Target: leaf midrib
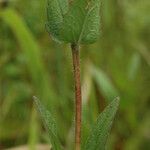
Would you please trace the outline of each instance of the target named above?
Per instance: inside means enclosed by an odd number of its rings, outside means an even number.
[[[92,10],[95,9],[96,5],[95,5],[90,9],[89,10],[86,15],[84,20],[83,23],[79,37],[77,44],[79,44],[81,42],[82,36],[85,30],[85,27],[87,19]]]

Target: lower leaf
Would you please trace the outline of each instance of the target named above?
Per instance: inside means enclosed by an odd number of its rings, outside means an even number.
[[[105,150],[105,148],[106,142],[109,134],[110,128],[111,130],[112,123],[118,108],[119,102],[119,98],[117,98],[113,100],[105,109],[100,115],[98,118],[96,123],[93,128],[89,136],[85,145],[84,150]]]

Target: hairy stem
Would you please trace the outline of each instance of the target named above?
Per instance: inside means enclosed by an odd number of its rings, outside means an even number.
[[[81,92],[81,88],[80,73],[80,61],[79,50],[79,46],[74,44],[71,45],[72,51],[73,66],[74,72],[75,88],[75,109],[76,113],[75,116],[75,150],[80,150],[81,144],[81,113],[82,107]]]

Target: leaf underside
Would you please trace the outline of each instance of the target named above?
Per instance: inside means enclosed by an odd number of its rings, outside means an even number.
[[[118,108],[119,102],[119,98],[117,98],[111,102],[100,115],[97,120],[96,124],[94,125],[93,129],[90,134],[87,140],[85,145],[84,150],[105,150],[105,147],[106,143],[109,133],[110,130],[112,125],[113,120],[115,116],[116,112]]]
[[[62,150],[60,142],[57,135],[56,124],[54,119],[51,115],[49,111],[46,110],[39,100],[35,97],[32,98],[34,98],[34,102],[36,106],[36,110],[37,109],[44,124],[50,139],[50,141],[54,150]]]
[[[100,10],[100,0],[73,0],[75,1],[69,3],[69,0],[48,0],[47,14],[48,18],[47,25],[47,29],[48,31],[55,40],[61,41],[69,43],[75,43],[79,44],[82,43],[86,43],[86,44],[95,42],[98,36],[99,36],[100,18],[99,12]]]

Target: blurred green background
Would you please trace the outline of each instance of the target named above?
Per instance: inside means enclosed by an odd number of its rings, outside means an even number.
[[[63,145],[70,150],[72,149],[74,138],[74,93],[72,63],[70,45],[55,43],[48,34],[45,29],[46,15],[46,0],[0,0],[0,149],[3,149],[20,145],[28,145],[31,150],[36,149],[35,146],[38,143],[48,143],[48,138],[42,125],[41,121],[35,111],[32,98],[33,95],[37,96],[53,114],[57,123],[59,131],[59,136]],[[81,53],[83,108],[83,117],[82,142],[84,143],[91,127],[98,115],[104,108],[114,97],[119,96],[121,100],[120,107],[114,122],[107,146],[108,150],[150,150],[150,50],[150,0],[103,0],[101,8],[101,32],[99,40],[94,45],[81,45]]]

